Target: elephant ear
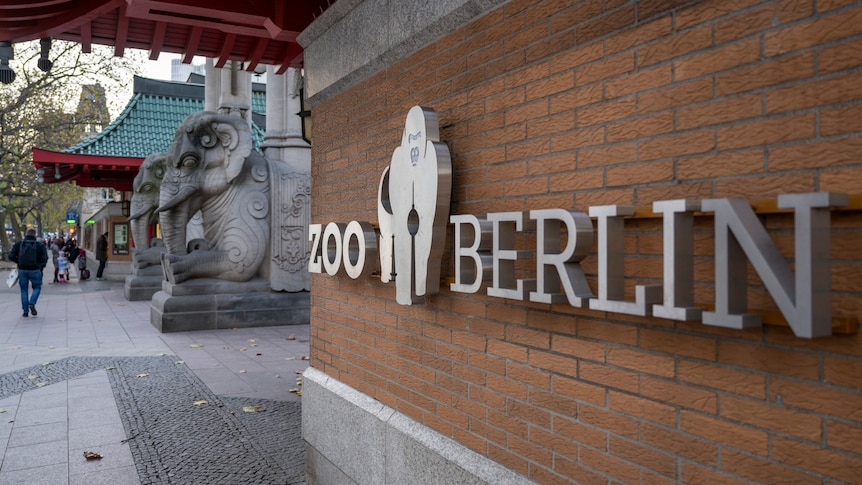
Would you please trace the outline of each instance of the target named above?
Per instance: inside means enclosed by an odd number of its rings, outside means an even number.
[[[241,172],[246,158],[250,155],[253,146],[253,142],[250,128],[247,121],[239,117],[229,116],[219,116],[217,121],[213,125],[225,153],[224,163],[226,178],[229,183],[235,179]]]

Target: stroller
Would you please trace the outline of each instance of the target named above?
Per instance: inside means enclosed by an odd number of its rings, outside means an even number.
[[[77,260],[80,281],[88,280],[90,277],[90,272],[87,268],[87,262],[86,253],[84,249],[79,249],[79,254]]]

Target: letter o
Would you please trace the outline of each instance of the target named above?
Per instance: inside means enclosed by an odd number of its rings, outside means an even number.
[[[342,258],[342,237],[346,224],[332,222],[327,225],[323,235],[322,248],[322,254],[323,264],[326,271],[330,276],[336,275],[340,270]]]
[[[343,262],[345,270],[352,279],[356,279],[362,276],[366,276],[372,272],[374,265],[368,263],[374,261],[377,250],[377,235],[372,225],[367,222],[362,222],[352,221],[345,227],[343,239]]]

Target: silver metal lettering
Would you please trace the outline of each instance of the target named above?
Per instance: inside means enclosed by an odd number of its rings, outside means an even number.
[[[731,328],[744,328],[760,326],[761,316],[743,313],[747,307],[747,287],[745,257],[751,263],[796,336],[810,338],[831,335],[831,319],[829,246],[830,222],[828,207],[846,205],[848,201],[846,194],[812,193],[779,196],[779,208],[795,208],[795,243],[796,275],[792,272],[788,263],[780,253],[748,203],[741,199],[709,199],[702,202],[703,210],[715,213],[716,312],[704,312],[702,323]]]
[[[653,212],[663,213],[663,304],[653,305],[653,316],[682,321],[700,320],[703,309],[693,306],[693,263],[694,259],[693,240],[693,227],[694,217],[693,213],[700,210],[700,201],[679,199],[653,202]]]
[[[633,207],[617,205],[589,207],[590,216],[597,217],[598,233],[598,282],[599,290],[598,299],[591,299],[588,306],[592,309],[642,316],[650,315],[654,304],[661,302],[661,286],[655,285],[635,285],[635,302],[624,301],[624,221],[623,217],[634,213]]]
[[[526,229],[522,212],[487,213],[487,220],[492,221],[492,286],[487,289],[488,296],[512,299],[522,301],[526,299],[528,292],[535,290],[536,284],[535,279],[521,279],[515,280],[515,260],[527,258],[531,255],[531,251],[515,250],[515,233]],[[529,221],[531,229],[534,223]]]
[[[789,311],[782,310],[795,334],[800,337],[811,338],[830,335],[832,330],[831,315],[831,261],[830,254],[831,216],[829,208],[849,205],[848,194],[821,192],[816,193],[782,195],[778,196],[778,208],[795,208],[795,266],[796,270],[795,289],[796,299],[791,318]]]
[[[490,222],[472,215],[452,215],[448,221],[454,225],[454,232],[455,282],[450,285],[450,290],[463,293],[475,293],[480,289],[483,282],[490,279],[489,272],[492,266],[491,257],[491,247],[490,236],[492,232],[492,226]],[[472,259],[472,264],[464,265],[464,259]]]
[[[535,292],[530,292],[530,302],[552,303],[566,301],[571,305],[577,307],[586,307],[592,294],[582,269],[580,263],[588,254],[592,246],[593,238],[593,227],[589,218],[584,212],[570,212],[563,209],[530,210],[530,218],[536,220],[537,242],[536,266],[537,270],[537,288]],[[565,247],[561,250],[561,222],[566,226],[567,239]],[[550,268],[556,269],[556,275],[551,273]],[[561,284],[564,294],[560,293]]]
[[[309,272],[314,273],[322,273],[322,257],[321,246],[322,224],[309,224],[309,238],[312,243],[309,262]]]
[[[377,235],[372,225],[367,222],[361,222],[353,221],[348,223],[344,231],[342,250],[343,250],[343,262],[346,273],[353,279],[357,279],[361,276],[366,276],[372,273],[375,266],[372,262],[376,260],[378,251],[377,240]]]
[[[330,222],[326,227],[323,234],[322,242],[323,266],[327,274],[333,276],[337,274],[341,268],[342,254],[342,236],[347,224],[341,223]]]

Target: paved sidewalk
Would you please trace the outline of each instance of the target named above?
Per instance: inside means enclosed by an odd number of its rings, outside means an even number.
[[[74,276],[70,283],[44,285],[35,316],[23,318],[18,288],[2,287],[0,299],[0,484],[59,484],[278,483],[304,483],[304,448],[300,433],[301,372],[307,367],[309,325],[159,334],[150,324],[149,302],[129,302],[124,299],[122,281],[79,281]],[[84,452],[98,453],[102,459],[85,460]]]

